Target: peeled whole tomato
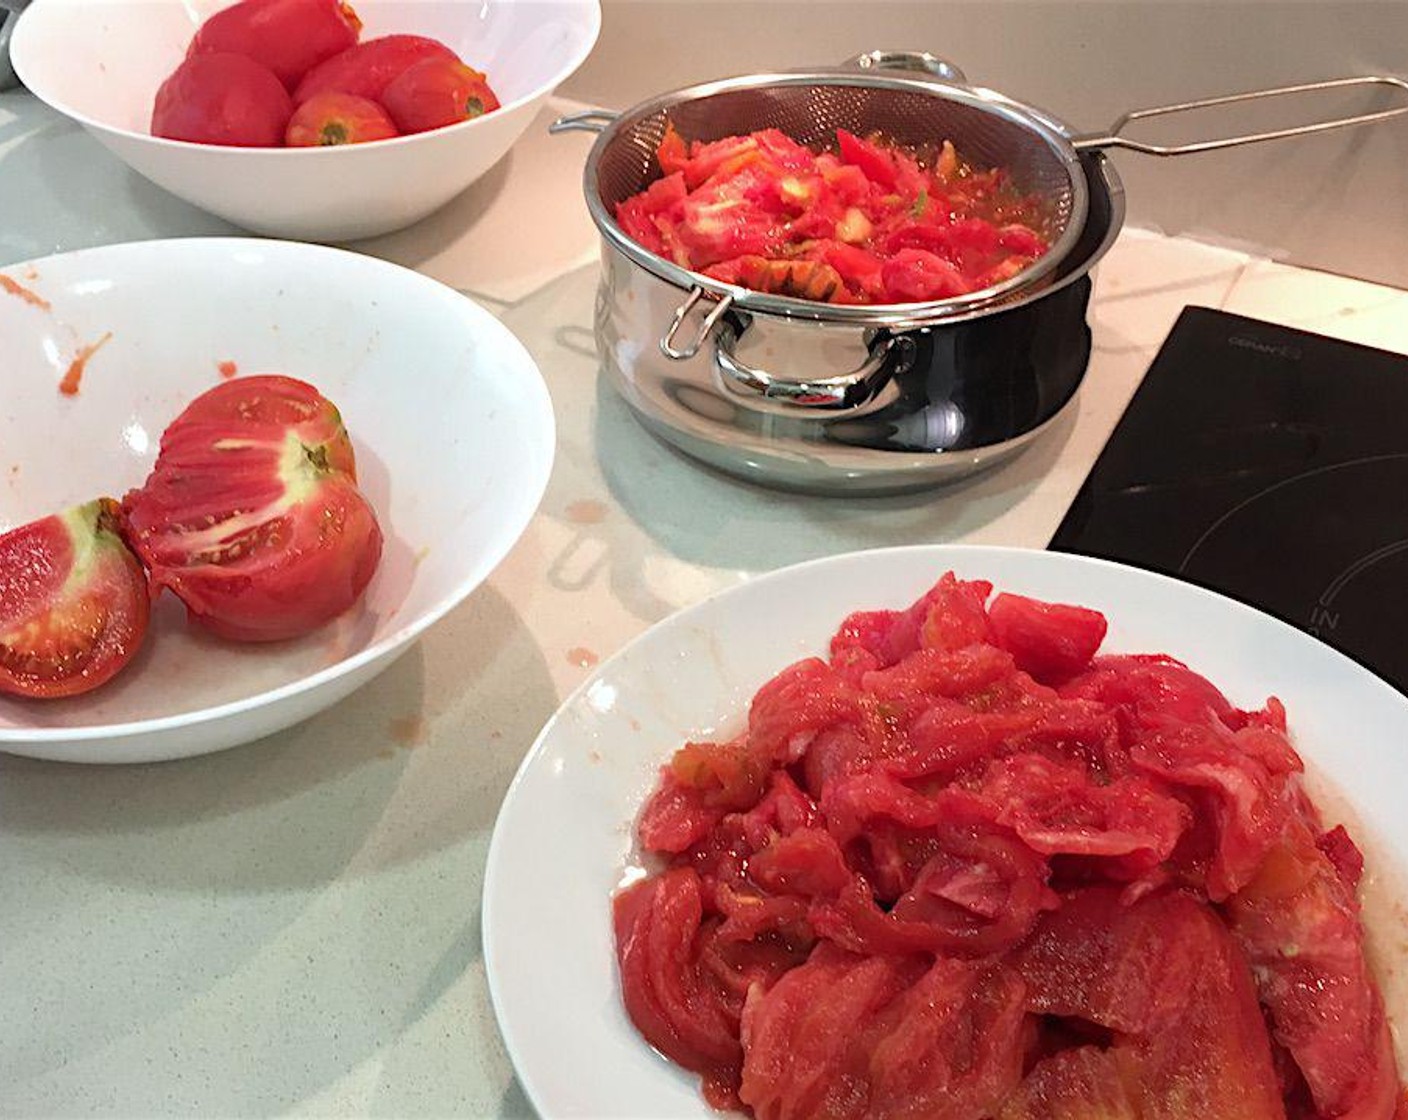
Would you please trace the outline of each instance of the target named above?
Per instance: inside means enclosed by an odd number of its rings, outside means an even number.
[[[188,57],[208,53],[231,53],[244,55],[268,67],[290,91],[316,65],[356,44],[362,24],[352,7],[337,0],[242,0],[210,16],[199,28],[188,49]]]
[[[327,60],[309,72],[298,85],[293,95],[295,104],[300,105],[318,93],[333,92],[352,94],[378,102],[389,83],[412,65],[428,58],[437,57],[458,61],[458,56],[448,47],[436,40],[416,35],[397,34],[367,40]]]
[[[270,69],[238,53],[198,54],[185,60],[163,83],[156,94],[151,124],[152,135],[162,138],[215,145],[250,147],[281,147],[285,130],[293,109],[287,90]]]
[[[118,533],[119,509],[112,499],[99,499],[12,530],[0,537],[0,692],[37,699],[75,696],[104,684],[129,663],[136,654],[148,629],[149,599],[145,575]]]
[[[420,61],[408,68],[387,85],[381,100],[397,127],[404,133],[422,132],[476,118],[499,108],[501,103],[487,83],[486,75],[457,60],[434,57]]]
[[[284,376],[262,375],[226,381],[198,397],[164,432],[157,462],[144,486],[128,494],[123,503],[128,539],[147,567],[153,591],[169,587],[186,605],[190,617],[221,637],[243,641],[275,641],[304,635],[347,611],[363,593],[379,562],[383,538],[373,508],[357,487],[353,449],[336,407],[308,384]]]
[[[292,147],[333,146],[394,138],[400,134],[385,110],[375,102],[355,95],[330,92],[316,95],[298,107],[290,120],[285,137],[286,145]]]

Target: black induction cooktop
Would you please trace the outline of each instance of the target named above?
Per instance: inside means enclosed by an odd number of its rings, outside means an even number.
[[[1203,308],[1185,308],[1051,542],[1051,548],[1119,560],[1186,579],[1252,604],[1324,640],[1408,692],[1408,357]]]

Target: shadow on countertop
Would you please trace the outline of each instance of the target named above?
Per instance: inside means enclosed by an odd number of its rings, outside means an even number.
[[[368,873],[445,847],[492,826],[502,793],[538,728],[558,703],[543,655],[510,604],[486,584],[385,672],[334,708],[298,726],[253,744],[205,756],[157,764],[112,767],[50,763],[0,755],[0,851],[22,842],[33,872],[51,860],[68,874],[158,891],[280,890],[326,884],[350,870]],[[486,727],[481,712],[511,712],[511,726]]]
[[[269,1115],[302,1103],[313,1110],[391,1092],[398,1115],[490,1114],[511,1075],[489,1011],[481,959],[478,905],[489,833],[511,776],[558,697],[540,649],[508,601],[486,584],[379,677],[333,709],[287,732],[218,754],[162,764],[119,767],[64,765],[0,756],[0,1014],[33,1022],[35,1030],[0,1032],[6,1106],[23,1114]],[[510,1115],[527,1115],[526,1103],[507,1103]]]
[[[594,444],[609,490],[625,511],[667,550],[691,563],[760,572],[845,551],[918,543],[944,543],[972,533],[1007,511],[1056,463],[1074,425],[1074,408],[1063,412],[1048,430],[1015,457],[968,478],[917,493],[876,497],[818,496],[777,491],[732,478],[685,456],[647,431],[601,375],[598,382]]]

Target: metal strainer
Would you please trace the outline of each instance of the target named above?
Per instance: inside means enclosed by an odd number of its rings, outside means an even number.
[[[1080,152],[1118,146],[1159,156],[1192,153],[1377,121],[1408,112],[1408,105],[1285,129],[1173,146],[1147,145],[1119,134],[1133,120],[1242,101],[1356,85],[1389,86],[1408,93],[1408,82],[1394,77],[1357,77],[1209,99],[1127,113],[1104,133],[1079,136],[1056,118],[991,90],[968,85],[961,71],[945,61],[914,52],[870,52],[841,69],[753,75],[708,83],[664,94],[620,114],[592,111],[561,119],[552,130],[583,129],[602,132],[585,165],[585,195],[595,223],[610,243],[645,269],[692,293],[661,346],[669,357],[689,357],[728,308],[874,327],[908,327],[964,316],[1001,303],[1039,284],[1064,260],[1078,240],[1088,212],[1087,185]],[[1049,250],[1022,271],[997,285],[949,299],[917,304],[836,305],[752,291],[688,271],[637,244],[616,225],[615,207],[661,176],[655,152],[670,123],[687,140],[709,141],[773,126],[802,143],[821,148],[833,142],[837,127],[862,135],[878,132],[903,145],[934,146],[947,139],[972,166],[1006,168],[1016,189],[1043,200]],[[717,300],[695,341],[677,348],[673,338],[691,308],[707,295]]]
[[[587,161],[587,202],[600,229],[632,259],[684,287],[703,286],[734,297],[735,306],[811,317],[814,302],[739,289],[684,270],[644,249],[622,233],[614,220],[616,207],[662,175],[655,154],[669,124],[689,140],[709,141],[773,127],[816,150],[834,143],[838,127],[862,136],[877,132],[902,145],[934,147],[949,139],[966,162],[978,168],[1006,167],[1018,191],[1043,199],[1049,251],[1015,276],[982,291],[921,305],[826,306],[826,318],[878,323],[888,310],[901,308],[907,320],[995,303],[1014,290],[1027,288],[1052,271],[1077,240],[1087,214],[1087,188],[1078,155],[1056,125],[991,92],[892,73],[837,71],[756,75],[699,86],[658,97],[614,119]]]

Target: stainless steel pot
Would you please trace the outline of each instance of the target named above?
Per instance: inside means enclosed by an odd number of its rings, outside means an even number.
[[[1118,145],[1165,156],[1381,119],[1405,111],[1397,109],[1311,126],[1171,148],[1142,144],[1119,136],[1127,120],[1287,91],[1269,91],[1128,114],[1104,134],[1082,137],[1054,117],[969,84],[956,66],[928,55],[873,51],[852,64],[871,71],[895,68],[926,71],[923,79],[837,71],[731,79],[665,95],[621,114],[590,112],[561,119],[553,130],[586,129],[602,132],[588,159],[584,182],[588,205],[603,236],[603,269],[597,304],[596,335],[607,375],[643,424],[679,449],[723,471],[763,485],[821,493],[878,494],[921,489],[962,477],[1008,457],[1035,439],[1073,402],[1088,363],[1091,343],[1086,318],[1093,268],[1115,240],[1124,219],[1124,188],[1102,149]],[[771,112],[770,90],[814,83],[825,90],[884,87],[921,102],[937,81],[945,101],[964,109],[976,103],[1003,128],[1015,120],[1038,131],[1047,147],[1070,148],[1082,215],[1034,285],[987,291],[982,298],[933,304],[842,307],[748,291],[684,270],[625,237],[605,201],[648,168],[603,161],[628,128],[638,162],[654,151],[642,122],[658,123],[720,96],[752,98],[762,112]],[[1384,82],[1407,89],[1398,79],[1369,78],[1296,87],[1296,92],[1336,85]]]

